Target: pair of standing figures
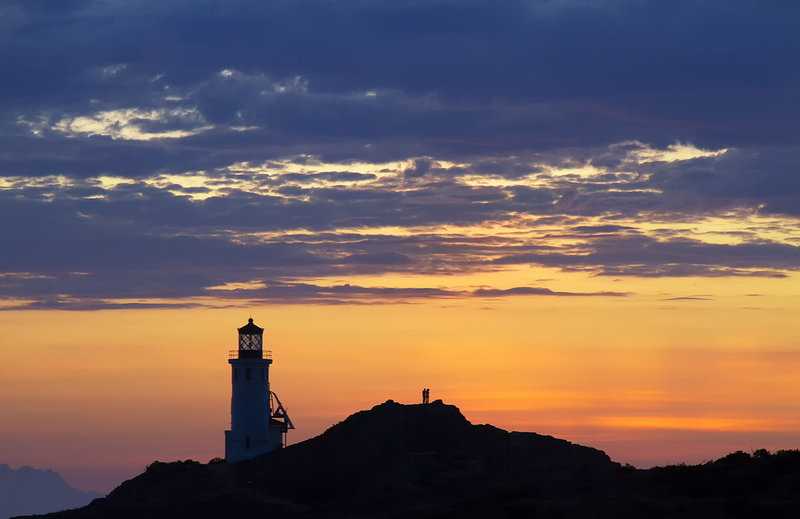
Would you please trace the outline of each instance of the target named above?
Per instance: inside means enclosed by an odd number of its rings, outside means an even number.
[[[422,394],[423,404],[428,404],[429,402],[429,398],[430,390],[429,388],[425,388],[422,390]]]

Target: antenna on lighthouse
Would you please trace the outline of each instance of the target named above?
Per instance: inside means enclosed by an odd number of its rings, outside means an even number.
[[[263,349],[263,328],[256,326],[251,316],[246,325],[238,329],[238,349],[229,352],[228,362],[231,366],[232,397],[231,402],[231,429],[225,431],[225,459],[230,462],[244,460],[284,446],[288,430],[294,427],[277,395],[271,391],[269,380],[269,367],[272,363],[271,351]]]

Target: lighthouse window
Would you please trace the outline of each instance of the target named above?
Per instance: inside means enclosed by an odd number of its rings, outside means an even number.
[[[251,368],[246,368],[246,370],[245,377],[247,381],[250,381],[252,377],[251,370]]]
[[[233,370],[233,379],[234,381],[238,380],[238,370],[239,369],[235,368]]]
[[[261,368],[261,380],[265,380],[265,372],[264,368]]]
[[[239,350],[262,350],[262,336],[256,335],[240,334],[239,339]]]

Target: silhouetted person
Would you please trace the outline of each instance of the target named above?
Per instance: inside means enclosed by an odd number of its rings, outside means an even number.
[[[429,388],[424,388],[422,392],[423,400],[423,404],[428,404],[429,402]]]

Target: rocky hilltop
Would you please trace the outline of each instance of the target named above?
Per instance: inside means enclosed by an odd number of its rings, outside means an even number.
[[[243,462],[202,464],[192,461],[151,464],[143,474],[122,484],[106,497],[80,509],[48,515],[58,519],[98,518],[249,517],[294,518],[359,517],[388,518],[620,517],[800,517],[800,453],[794,451],[775,454],[759,451],[754,455],[739,453],[696,467],[677,466],[644,471],[618,465],[599,450],[532,433],[507,432],[489,425],[471,425],[455,407],[438,401],[425,405],[404,405],[389,401],[370,410],[356,413],[318,437]]]

